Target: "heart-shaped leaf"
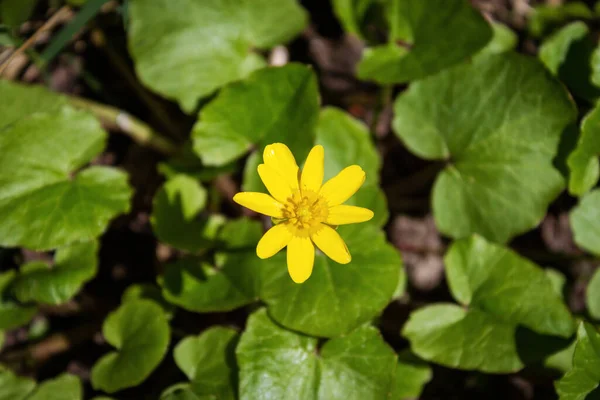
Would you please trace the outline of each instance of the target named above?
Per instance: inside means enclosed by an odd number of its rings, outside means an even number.
[[[572,152],[567,161],[570,173],[569,182],[569,192],[574,195],[578,196],[582,196],[594,187],[598,181],[600,174],[600,164],[598,160],[600,153],[600,106],[596,106],[583,120],[581,126],[581,132],[576,149]]]
[[[235,349],[238,341],[239,335],[235,330],[222,327],[214,327],[205,331],[198,336],[185,338],[178,344],[174,351],[175,361],[179,367],[193,383],[193,392],[198,396],[206,396],[211,395],[220,400],[235,399],[237,391],[237,366],[235,356]]]
[[[575,109],[564,88],[548,74],[538,62],[520,55],[507,53],[502,55],[479,58],[474,63],[454,68],[414,84],[396,100],[393,129],[411,151],[423,158],[445,160],[448,166],[437,178],[433,191],[433,209],[437,227],[443,233],[455,238],[466,237],[474,232],[494,241],[502,242],[537,225],[545,214],[548,205],[563,189],[563,179],[552,163],[561,134],[566,126],[574,120]]]
[[[503,247],[489,243],[478,236],[457,241],[452,245],[445,258],[446,273],[453,297],[467,309],[451,304],[441,304],[428,306],[413,313],[402,331],[411,343],[411,349],[420,357],[449,367],[495,373],[516,371],[522,368],[525,355],[520,353],[517,344],[517,326],[524,327],[540,335],[551,335],[567,338],[574,332],[574,322],[560,294],[555,290],[551,281],[541,268]]]
[[[314,141],[314,126],[318,116],[319,99],[316,77],[311,68],[298,64],[289,64],[283,67],[264,69],[256,72],[243,81],[234,83],[223,89],[215,99],[201,110],[199,120],[193,130],[194,149],[206,165],[224,165],[242,156],[255,146],[261,154],[265,145],[277,142],[285,142],[299,160],[306,157]]]
[[[367,49],[358,67],[358,78],[373,80],[384,84],[401,83],[423,78],[459,63],[483,48],[492,39],[492,30],[481,15],[465,0],[392,0],[388,10],[392,31],[388,44]]]
[[[352,255],[352,262],[346,265],[338,264],[322,254],[316,254],[314,269],[310,279],[300,285],[294,283],[289,277],[283,256],[279,258],[280,262],[263,266],[263,283],[261,293],[262,300],[266,302],[270,316],[276,321],[287,328],[308,334],[323,337],[333,337],[347,333],[375,317],[383,310],[393,297],[402,273],[402,262],[397,251],[385,241],[385,236],[376,226],[366,224],[357,228],[349,226],[342,226],[337,230],[346,243]]]
[[[558,392],[560,400],[584,400],[588,394],[598,388],[600,380],[600,335],[596,329],[590,324],[584,322],[579,325],[576,345],[573,357],[573,368],[565,374],[563,378],[555,384]]]
[[[61,304],[73,297],[81,288],[84,284],[96,275],[98,262],[98,243],[94,241],[73,244],[59,249],[56,253],[53,267],[43,262],[37,261],[21,266],[20,273],[13,284],[13,291],[18,299],[22,302],[36,302],[46,304]]]
[[[494,22],[491,26],[493,31],[493,37],[484,48],[479,51],[476,57],[483,57],[487,55],[499,54],[501,53],[508,52],[515,49],[518,43],[518,35],[507,26],[498,22]]]
[[[397,360],[395,354],[382,339],[378,331],[374,327],[364,326],[343,337],[329,340],[318,350],[317,339],[286,330],[274,323],[263,308],[251,315],[236,351],[237,358],[240,369],[240,400],[255,399],[259,392],[261,398],[284,399],[290,398],[313,399],[345,399],[350,400],[383,399],[388,397],[394,384],[394,375]]]
[[[145,380],[158,365],[166,354],[169,342],[170,330],[166,316],[161,307],[149,300],[126,301],[119,309],[109,315],[104,322],[102,332],[107,342],[116,347],[118,351],[109,353],[101,358],[93,367],[91,377],[93,387],[109,393],[113,393],[122,389],[135,386]]]
[[[19,86],[2,84],[0,88],[0,97],[4,99],[6,94],[9,100],[14,99],[14,103],[0,111],[0,154],[0,186],[4,189],[0,201],[0,245],[9,247],[22,246],[38,250],[44,250],[63,246],[75,241],[84,241],[94,239],[104,231],[109,221],[117,215],[128,211],[131,193],[126,174],[113,168],[94,166],[75,173],[104,149],[106,134],[92,115],[66,108],[57,109],[49,105],[51,94],[44,94],[38,99],[31,99],[43,92]],[[24,111],[35,111],[35,106],[48,111],[29,115]],[[57,105],[61,102],[60,98],[55,98]]]
[[[129,3],[130,22],[128,31],[129,46],[139,78],[149,87],[168,98],[177,100],[185,111],[193,112],[199,98],[206,96],[225,84],[245,77],[252,71],[265,65],[264,59],[252,49],[267,49],[290,40],[303,29],[307,21],[306,12],[293,0],[263,0],[248,2],[233,2],[217,0],[189,1],[176,7],[168,0],[134,0]]]

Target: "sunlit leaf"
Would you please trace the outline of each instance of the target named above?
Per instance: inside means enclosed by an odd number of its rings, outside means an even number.
[[[515,235],[535,227],[545,215],[547,206],[561,191],[564,186],[563,179],[552,163],[562,131],[575,118],[575,109],[564,88],[547,73],[541,65],[534,60],[515,54],[506,53],[502,55],[479,58],[472,64],[454,68],[414,84],[396,100],[393,129],[413,153],[426,159],[446,161],[447,165],[437,178],[433,191],[433,209],[437,227],[443,233],[456,239],[477,233],[496,242],[505,242]]]
[[[358,68],[358,76],[362,79],[368,79],[383,83],[401,83],[422,78],[440,71],[463,61],[484,47],[492,37],[492,30],[481,15],[465,0],[393,0],[389,12],[393,21],[392,26],[402,24],[402,32],[409,32],[410,38],[401,37],[393,32],[389,44],[366,49]]]
[[[224,1],[220,0],[186,1],[173,8],[171,0],[132,0],[129,4],[130,21],[128,30],[129,46],[140,79],[151,88],[166,97],[178,101],[183,109],[188,112],[193,111],[199,98],[206,96],[225,84],[243,78],[256,69],[265,65],[265,60],[254,50],[267,49],[290,40],[303,29],[307,21],[306,12],[293,0]]]
[[[94,388],[110,393],[126,388],[136,386],[146,379],[158,365],[166,353],[169,342],[170,329],[164,312],[157,304],[148,300],[126,301],[118,310],[109,315],[104,322],[102,332],[107,342],[118,349],[102,357],[94,366],[91,373],[91,381]]]

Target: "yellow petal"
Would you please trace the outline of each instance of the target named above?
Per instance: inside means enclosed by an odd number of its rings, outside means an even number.
[[[327,181],[320,190],[320,194],[327,199],[329,206],[332,207],[341,204],[351,197],[361,186],[364,182],[365,178],[365,173],[359,165],[353,165],[344,169],[334,177]]]
[[[346,205],[339,205],[329,208],[328,215],[326,223],[332,225],[339,225],[364,222],[371,220],[374,215],[373,211],[366,208]]]
[[[345,243],[339,234],[332,228],[326,225],[322,225],[320,229],[310,237],[321,251],[333,260],[341,264],[348,264],[351,260],[351,256]]]
[[[292,238],[292,232],[283,224],[279,224],[274,226],[265,233],[258,243],[256,251],[259,258],[263,259],[271,257],[277,253],[289,243]]]
[[[289,186],[296,190],[298,189],[298,171],[299,169],[296,163],[294,156],[286,145],[281,143],[275,143],[266,146],[263,153],[263,157],[264,163],[272,168],[280,174],[287,182]]]
[[[308,156],[301,174],[301,188],[313,191],[313,192],[317,193],[321,187],[324,175],[324,150],[321,144],[313,147]]]
[[[315,252],[314,247],[311,241],[308,237],[293,237],[291,241],[289,242],[287,250],[287,262],[289,275],[295,283],[302,283],[308,279],[311,275],[314,263]]]
[[[232,198],[235,202],[249,209],[259,213],[278,218],[283,217],[283,205],[272,197],[264,193],[250,192],[242,192],[237,194]]]
[[[260,177],[270,194],[277,200],[282,203],[286,202],[288,198],[292,196],[292,189],[288,183],[278,172],[268,165],[264,164],[260,164],[257,169]]]

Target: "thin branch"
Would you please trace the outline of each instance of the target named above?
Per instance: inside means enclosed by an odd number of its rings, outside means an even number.
[[[156,132],[148,125],[124,111],[114,107],[94,102],[88,99],[70,96],[69,101],[75,107],[89,111],[102,121],[117,128],[141,145],[150,147],[166,155],[174,155],[178,150],[178,146]]]

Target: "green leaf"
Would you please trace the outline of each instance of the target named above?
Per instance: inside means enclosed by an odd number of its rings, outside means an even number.
[[[551,355],[544,360],[544,367],[554,369],[562,372],[566,372],[572,369],[572,363],[574,352],[576,345],[576,340],[573,340],[570,345],[563,349]]]
[[[598,181],[600,174],[600,165],[598,159],[598,155],[600,155],[600,106],[596,106],[593,110],[586,115],[581,124],[581,133],[576,148],[568,158],[567,163],[570,171],[569,184],[569,192],[574,195],[578,196],[582,196],[594,187]]]
[[[175,312],[175,307],[164,298],[162,294],[161,288],[160,288],[154,284],[144,283],[139,284],[133,284],[128,287],[123,294],[121,299],[122,303],[144,299],[152,301],[162,308],[167,318],[170,320]]]
[[[384,234],[376,226],[364,224],[357,228],[350,226],[342,226],[337,230],[346,243],[352,256],[352,262],[346,265],[341,265],[318,253],[315,258],[314,269],[310,278],[301,285],[295,283],[290,279],[282,252],[280,261],[263,266],[263,278],[261,298],[267,304],[270,316],[281,325],[293,330],[320,337],[333,337],[347,333],[377,316],[386,306],[394,296],[399,280],[402,262],[396,249],[386,243]]]
[[[588,394],[598,387],[600,380],[600,335],[593,326],[584,322],[580,324],[577,335],[577,340],[573,358],[573,367],[561,380],[556,383],[556,387],[560,400],[584,400]]]
[[[107,342],[117,348],[117,352],[112,352],[104,356],[94,365],[91,375],[92,387],[110,393],[135,386],[143,382],[158,365],[165,355],[168,347],[170,331],[167,319],[160,306],[149,300],[127,301],[117,310],[109,315],[103,325],[103,334]]]
[[[541,60],[552,73],[563,81],[574,95],[592,102],[600,95],[600,90],[592,85],[591,78],[591,69],[590,60],[596,44],[589,34],[589,29],[585,23],[578,21],[566,26],[554,34],[545,41],[540,48],[539,56]]]
[[[582,197],[579,204],[570,212],[570,221],[574,236],[575,243],[580,247],[595,255],[600,255],[600,227],[597,222],[600,217],[600,189],[596,189]]]
[[[355,164],[360,165],[366,174],[365,182],[359,191],[344,204],[370,208],[376,215],[369,223],[379,226],[383,226],[387,222],[388,214],[385,196],[379,186],[379,173],[381,166],[381,159],[372,140],[367,126],[362,122],[355,119],[348,114],[339,109],[331,107],[325,107],[320,114],[316,131],[316,144],[322,145],[325,149],[325,157],[324,166],[325,170],[324,181],[333,177],[346,167]],[[356,229],[360,229],[364,224],[354,225]]]
[[[210,181],[216,178],[220,175],[234,173],[237,168],[236,163],[230,163],[223,166],[215,167],[208,167],[204,165],[199,157],[194,153],[190,143],[188,146],[187,143],[177,155],[164,162],[158,164],[158,171],[168,179],[171,179],[179,175],[184,175],[202,182]]]
[[[56,253],[53,267],[42,261],[36,261],[21,266],[20,273],[13,284],[13,291],[20,302],[35,302],[54,305],[66,302],[78,293],[84,284],[96,275],[98,264],[98,241],[85,242],[73,244],[59,249]]]
[[[381,0],[332,0],[332,7],[338,19],[346,32],[353,34],[361,38],[363,37],[362,31],[362,27],[365,21],[367,15],[373,5],[381,2]]]
[[[593,275],[588,284],[586,291],[586,302],[589,313],[595,320],[600,320],[600,269],[596,269]]]
[[[5,80],[0,80],[0,96],[4,99],[4,103],[0,113],[0,131],[15,123],[21,119],[36,113],[46,112],[51,113],[59,112],[63,106],[68,104],[65,97],[59,95],[51,92],[41,86],[29,86]]]
[[[29,322],[37,312],[36,307],[28,306],[24,306],[17,303],[10,297],[10,292],[17,273],[13,270],[11,270],[0,274],[0,330],[5,330],[15,328],[23,325]]]
[[[402,21],[403,31],[409,30],[411,39],[395,41],[400,38],[392,36],[389,44],[366,49],[358,68],[358,78],[373,80],[383,84],[402,83],[426,77],[463,61],[476,53],[486,45],[492,37],[492,30],[483,17],[465,0],[394,0],[391,7],[392,19]]]
[[[489,243],[478,236],[454,242],[445,258],[447,278],[453,297],[466,308],[450,304],[439,304],[426,307],[413,313],[402,331],[411,343],[411,349],[420,357],[449,367],[495,373],[516,371],[522,368],[525,355],[518,349],[516,337],[517,326],[525,327],[540,335],[551,335],[567,338],[574,332],[574,322],[563,300],[544,271],[534,264],[503,247]]]
[[[572,20],[581,19],[588,20],[593,18],[593,13],[585,3],[580,1],[574,1],[558,5],[552,5],[540,4],[534,7],[529,17],[529,23],[528,27],[530,32],[533,36],[540,37],[544,35],[568,21]]]
[[[184,258],[166,266],[165,274],[160,281],[165,299],[170,302],[190,311],[204,312],[229,311],[257,300],[260,293],[263,270],[273,263],[275,267],[282,264],[278,257],[266,260],[257,258],[255,248],[263,232],[261,224],[257,221],[252,221],[248,219],[241,219],[236,221],[228,222],[219,233],[219,240],[222,250],[217,253],[217,262],[214,267],[198,259],[190,258]]]
[[[0,98],[6,94],[12,103],[0,112],[0,151],[3,155],[0,159],[0,185],[4,189],[0,202],[0,245],[9,247],[20,246],[38,250],[44,250],[63,246],[76,241],[87,241],[95,238],[103,232],[112,218],[129,210],[129,200],[132,192],[127,183],[127,175],[113,168],[94,166],[75,173],[94,157],[102,152],[107,136],[93,116],[66,107],[56,110],[43,102],[51,102],[49,95],[22,87],[2,84],[0,88]],[[25,111],[34,111],[36,105],[48,112],[34,114],[26,117]],[[21,105],[23,109],[16,108],[13,103]],[[53,100],[60,104],[60,98]]]
[[[255,146],[261,153],[264,146],[276,142],[286,143],[297,159],[305,159],[314,141],[314,128],[318,115],[319,104],[317,82],[314,72],[309,67],[298,64],[289,64],[283,67],[264,69],[256,72],[244,81],[234,83],[224,88],[214,100],[202,109],[199,119],[193,130],[194,149],[206,165],[213,166],[224,165],[242,156]]]
[[[83,399],[83,388],[79,378],[73,375],[67,374],[63,374],[56,378],[42,382],[36,389],[30,397],[27,397],[27,400],[79,400]]]
[[[0,0],[0,21],[9,26],[16,28],[23,23],[26,22],[34,10],[38,0]]]
[[[566,26],[548,38],[541,46],[539,52],[539,56],[541,60],[554,76],[558,75],[559,68],[566,60],[570,48],[575,42],[580,41],[588,35],[589,29],[586,24],[580,21],[576,21]]]
[[[317,339],[305,336],[284,329],[273,323],[264,309],[256,312],[249,318],[246,330],[242,335],[236,353],[240,371],[240,400],[255,399],[258,393],[262,398],[281,399],[345,399],[349,400],[378,399],[387,398],[393,385],[396,362],[396,355],[382,339],[378,331],[374,327],[364,326],[343,337],[330,340],[317,350]]]
[[[413,84],[395,102],[394,130],[412,152],[425,159],[444,160],[448,163],[435,182],[432,201],[436,224],[440,231],[449,236],[459,238],[476,233],[496,242],[506,242],[512,237],[536,226],[546,213],[547,206],[563,190],[563,179],[552,163],[562,131],[575,117],[575,109],[564,88],[548,74],[537,61],[520,55],[507,53],[502,55],[479,58],[474,63],[447,70],[435,76]]]
[[[501,53],[508,52],[515,49],[518,43],[518,37],[516,33],[507,26],[501,23],[493,22],[491,26],[493,30],[493,37],[488,43],[477,55],[479,57],[487,55],[499,54]]]
[[[160,397],[160,400],[220,400],[211,395],[205,395],[197,394],[193,385],[185,383],[180,383],[171,386],[164,390]]]
[[[132,0],[129,4],[130,22],[128,32],[129,46],[139,78],[149,87],[167,98],[177,100],[186,112],[192,112],[196,106],[199,98],[209,95],[223,85],[243,78],[256,69],[265,65],[264,60],[252,49],[267,49],[290,40],[303,29],[307,22],[307,13],[293,0],[226,1],[218,0],[188,1],[174,8],[169,0]]]
[[[187,337],[178,344],[174,351],[175,362],[178,366],[194,384],[193,388],[196,395],[212,395],[221,400],[229,399],[235,400],[237,391],[237,366],[235,356],[235,349],[240,335],[233,329],[222,327],[213,327],[196,336]]]
[[[232,255],[231,260],[218,269],[199,260],[190,258],[186,258],[167,265],[165,274],[160,281],[165,299],[170,302],[187,310],[200,313],[229,311],[251,303],[257,300],[260,280],[261,260],[256,256],[254,251],[247,251],[240,255]]]
[[[393,400],[400,400],[419,399],[424,386],[432,379],[433,375],[431,368],[424,362],[416,357],[408,351],[399,354],[399,361],[396,368],[395,381],[390,398]]]
[[[13,374],[10,370],[0,367],[0,400],[26,400],[34,389],[36,384],[32,379],[20,377]]]
[[[176,175],[165,182],[155,195],[152,214],[150,219],[155,233],[158,239],[174,247],[191,252],[198,252],[209,247],[214,240],[217,232],[223,221],[221,217],[200,216],[201,211],[206,207],[207,193],[204,187],[194,178],[184,175]]]

